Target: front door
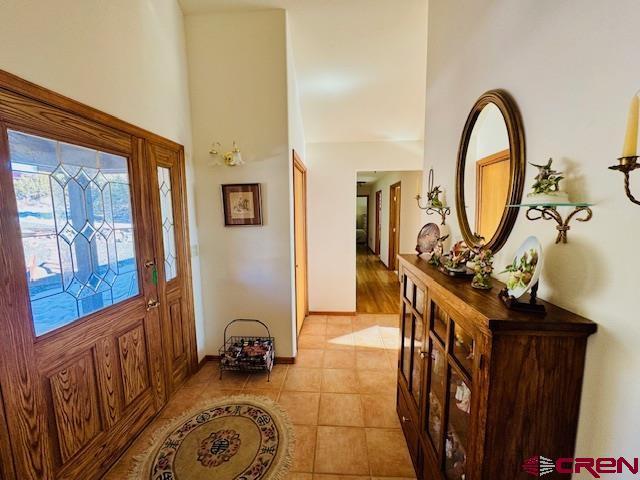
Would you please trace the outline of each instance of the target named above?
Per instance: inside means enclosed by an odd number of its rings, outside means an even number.
[[[188,239],[180,233],[186,231],[187,216],[184,207],[186,203],[184,189],[184,159],[180,151],[150,142],[148,146],[148,157],[150,161],[154,206],[153,210],[155,230],[155,241],[156,251],[154,263],[158,280],[159,295],[163,300],[160,306],[168,387],[171,393],[184,381],[197,362],[194,324],[187,319],[193,318],[191,311],[191,286],[189,272]]]
[[[0,87],[0,316],[4,324],[0,341],[0,377],[9,442],[0,436],[0,448],[12,453],[16,479],[91,479],[100,477],[163,405],[173,385],[162,343],[169,335],[161,321],[166,314],[164,296],[170,296],[170,282],[164,283],[164,268],[157,268],[158,248],[154,240],[160,231],[151,172],[157,162],[147,153],[147,141],[113,127],[110,118],[91,110],[87,117],[71,110],[89,110],[48,91],[42,96],[47,102]],[[29,84],[24,89],[43,92]],[[66,108],[51,105],[65,102]]]

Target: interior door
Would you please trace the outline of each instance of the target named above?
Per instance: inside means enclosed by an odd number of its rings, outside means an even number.
[[[169,392],[174,391],[187,377],[197,364],[194,325],[190,320],[191,297],[190,270],[186,229],[184,162],[181,149],[174,149],[151,142],[148,145],[148,157],[150,161],[150,173],[154,203],[152,210],[155,225],[159,227],[155,229],[155,254],[152,268],[156,269],[155,276],[158,285],[163,337],[164,352]]]
[[[400,205],[401,185],[399,181],[398,183],[391,185],[390,190],[389,228],[389,252],[388,265],[390,270],[398,270],[398,261],[397,256],[399,252],[400,224]]]
[[[476,191],[478,207],[476,213],[476,232],[486,239],[490,239],[498,227],[502,218],[509,192],[510,178],[510,149],[505,150],[481,159],[476,164]]]
[[[375,195],[375,201],[376,205],[375,210],[375,240],[374,251],[375,255],[380,255],[381,233],[381,221],[382,199],[382,191],[377,191]]]
[[[0,88],[0,275],[0,316],[3,320],[3,333],[0,337],[0,376],[10,444],[0,438],[2,449],[12,451],[16,479],[92,479],[103,473],[167,400],[157,288],[153,273],[153,218],[149,204],[150,193],[143,140],[83,116],[50,105],[55,94],[49,93],[47,103]]]
[[[295,151],[293,153],[293,167],[294,177],[293,181],[294,197],[294,226],[295,248],[295,271],[296,293],[296,310],[297,332],[299,334],[302,328],[304,320],[308,313],[307,259],[307,239],[306,200],[306,168]]]

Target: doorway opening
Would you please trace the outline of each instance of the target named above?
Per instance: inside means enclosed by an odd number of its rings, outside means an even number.
[[[414,198],[419,189],[422,176],[422,171],[368,171],[357,173],[356,216],[356,309],[358,313],[367,313],[396,314],[399,310],[399,290],[397,270],[397,255],[414,252],[417,233],[421,226],[421,212],[416,203]],[[366,242],[362,243],[362,206],[365,202],[362,197],[367,197],[367,215]]]
[[[295,275],[296,319],[296,329],[297,335],[299,335],[305,319],[308,314],[307,249],[307,197],[306,193],[307,185],[307,169],[296,152],[294,150],[293,155],[293,187],[294,209],[294,229]]]

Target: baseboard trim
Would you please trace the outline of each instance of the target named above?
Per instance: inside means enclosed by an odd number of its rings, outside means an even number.
[[[357,312],[353,311],[309,311],[309,315],[320,315],[339,316],[355,316]]]
[[[282,357],[276,356],[275,361],[276,364],[294,364],[295,362],[295,357]],[[205,355],[201,363],[201,365],[209,361],[216,361],[220,360],[221,356],[219,355]]]

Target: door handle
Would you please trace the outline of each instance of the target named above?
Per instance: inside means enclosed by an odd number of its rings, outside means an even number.
[[[155,260],[151,260],[146,262],[145,261],[144,265],[146,268],[150,268],[155,266]]]
[[[426,359],[427,353],[428,352],[426,352],[421,349],[419,351],[420,358],[424,359],[425,357]]]
[[[150,299],[147,303],[147,305],[146,310],[149,311],[153,309],[158,308],[160,305],[160,301],[159,301],[156,299]]]
[[[402,422],[405,423],[409,423],[410,421],[411,420],[407,417],[403,415],[401,418]]]

